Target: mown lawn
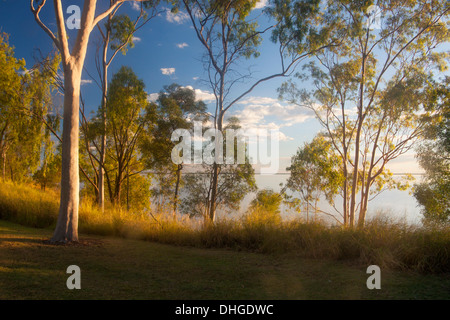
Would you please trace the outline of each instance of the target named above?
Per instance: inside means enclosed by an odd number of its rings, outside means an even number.
[[[343,262],[304,259],[287,255],[277,256],[235,251],[172,246],[142,241],[81,235],[80,240],[89,240],[88,245],[68,246],[56,246],[45,244],[42,240],[50,238],[52,230],[29,228],[0,220],[0,299],[200,299],[347,299],[450,299],[450,275],[424,275],[415,273],[381,270],[381,290],[368,290],[366,286],[367,275],[365,267],[350,265]],[[81,268],[81,290],[68,290],[66,286],[66,267],[75,264]]]

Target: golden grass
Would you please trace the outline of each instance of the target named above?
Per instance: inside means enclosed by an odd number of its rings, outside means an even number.
[[[329,226],[320,222],[306,223],[300,220],[282,221],[272,214],[262,211],[254,211],[237,220],[223,219],[211,224],[185,218],[174,219],[172,215],[161,213],[152,215],[108,208],[102,214],[92,202],[82,200],[80,208],[79,217],[79,232],[86,234],[106,235],[178,245],[208,248],[224,248],[272,254],[292,254],[310,258],[340,260],[347,260],[366,265],[375,264],[385,268],[402,269],[411,269],[423,272],[450,272],[450,226],[412,226],[402,222],[397,222],[379,218],[368,222],[364,229],[353,229]],[[52,228],[56,223],[59,194],[53,190],[43,191],[31,185],[2,182],[0,186],[0,218],[28,226],[40,228]]]

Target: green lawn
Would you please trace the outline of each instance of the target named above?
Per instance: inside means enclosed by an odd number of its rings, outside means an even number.
[[[381,290],[367,290],[366,285],[366,267],[352,266],[343,262],[311,260],[287,256],[275,256],[233,251],[179,247],[140,241],[80,235],[81,240],[92,239],[89,246],[53,246],[42,242],[51,236],[51,230],[29,228],[0,220],[0,299],[274,299],[450,299],[450,275],[426,275],[381,270]],[[68,290],[66,286],[66,268],[73,263],[81,268],[81,290]]]

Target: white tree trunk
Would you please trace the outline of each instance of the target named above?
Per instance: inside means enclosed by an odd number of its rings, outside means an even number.
[[[81,69],[70,70],[69,68],[65,68],[64,73],[65,88],[64,101],[63,138],[62,151],[62,163],[61,190],[59,214],[57,224],[51,242],[63,242],[78,241],[78,217],[79,195],[79,169],[78,156],[79,124],[79,101],[80,89]]]

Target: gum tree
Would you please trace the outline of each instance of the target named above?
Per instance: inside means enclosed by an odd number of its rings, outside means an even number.
[[[230,164],[221,164],[221,173],[218,177],[216,200],[215,206],[222,209],[226,212],[234,212],[240,209],[240,205],[246,194],[257,190],[254,174],[254,170],[247,156],[243,164],[237,164],[238,156],[238,142],[234,139],[229,143],[234,145],[234,162]],[[211,218],[209,214],[209,209],[211,205],[211,193],[213,192],[214,164],[203,163],[197,171],[185,174],[185,180],[184,195],[181,200],[180,211],[191,216],[199,215],[204,217],[205,222],[210,222]],[[224,129],[222,151],[226,155],[227,138],[227,130],[237,130],[241,129],[238,118],[232,117],[228,119]],[[203,144],[203,154],[208,145]],[[229,137],[234,135],[228,135]]]
[[[14,48],[9,45],[8,35],[4,33],[0,33],[0,69],[2,70],[0,80],[0,84],[2,89],[0,95],[0,154],[2,162],[2,178],[6,179],[6,172],[7,154],[10,147],[18,138],[19,131],[18,130],[16,113],[18,108],[21,104],[22,78],[18,72],[24,71],[25,65],[25,61],[16,59],[14,55]]]
[[[98,165],[98,169],[95,173],[98,178],[98,185],[97,190],[99,207],[104,211],[105,187],[105,173],[104,168],[106,157],[106,116],[108,89],[108,70],[112,62],[120,51],[124,56],[129,48],[133,48],[134,44],[133,40],[134,34],[158,14],[156,7],[159,1],[145,1],[140,3],[139,13],[133,22],[127,14],[117,15],[117,12],[122,4],[117,5],[115,9],[109,14],[105,22],[102,26],[98,25],[98,30],[100,31],[102,42],[101,51],[97,58],[96,62],[100,81],[100,87],[102,91],[101,110],[100,114],[102,121],[103,132],[100,145],[93,143],[98,155],[96,156],[92,153],[88,144],[86,149],[90,157],[95,160]],[[110,0],[110,7],[115,6],[115,1]],[[145,9],[150,9],[148,13]]]
[[[286,170],[290,171],[290,175],[283,190],[289,189],[299,194],[300,198],[300,203],[292,196],[285,195],[288,204],[298,204],[306,209],[307,221],[309,221],[309,214],[311,210],[315,213],[322,213],[335,219],[341,223],[335,216],[323,211],[318,208],[318,203],[321,197],[325,197],[330,204],[334,205],[334,197],[338,194],[343,178],[342,172],[339,169],[339,159],[334,152],[330,141],[324,137],[319,135],[314,138],[310,143],[306,143],[303,147],[298,149],[297,153],[291,158],[291,166]]]
[[[419,119],[418,112],[423,109],[430,80],[436,73],[445,69],[445,59],[448,53],[437,48],[448,42],[449,36],[447,28],[449,9],[444,2],[431,0],[429,1],[376,1],[377,8],[374,1],[328,1],[328,7],[331,14],[326,18],[337,26],[336,31],[342,30],[347,34],[339,47],[328,48],[315,54],[316,61],[306,67],[307,73],[313,81],[314,89],[308,91],[299,89],[294,82],[287,83],[281,89],[281,93],[292,102],[312,109],[320,123],[331,139],[334,148],[341,158],[341,165],[345,178],[343,183],[344,197],[343,207],[344,223],[354,227],[356,220],[363,227],[373,186],[380,189],[386,170],[386,166],[390,161],[411,150],[422,129]],[[301,80],[305,81],[305,75],[298,75]],[[355,216],[359,208],[359,217]]]
[[[422,207],[422,212],[425,222],[433,221],[444,222],[450,221],[450,86],[449,88],[450,80],[448,76],[440,83],[436,83],[431,93],[430,100],[426,113],[423,118],[425,125],[424,140],[418,148],[417,157],[421,166],[425,169],[425,179],[414,187],[414,196]]]
[[[172,150],[176,144],[171,139],[172,132],[178,129],[183,129],[192,130],[194,125],[194,121],[200,121],[205,122],[207,116],[205,103],[196,99],[195,91],[190,88],[181,86],[175,83],[165,87],[159,94],[158,100],[151,106],[152,112],[155,118],[154,125],[146,127],[140,147],[147,167],[157,171],[158,180],[158,187],[153,190],[156,196],[162,196],[167,194],[171,194],[172,211],[176,214],[179,202],[179,193],[182,182],[182,176],[183,164],[174,164],[171,158]]]
[[[79,167],[78,162],[79,140],[80,85],[82,72],[85,61],[90,35],[99,22],[109,15],[126,0],[115,0],[110,7],[101,13],[96,14],[97,0],[84,0],[81,13],[79,30],[71,48],[69,42],[63,11],[62,0],[54,0],[53,4],[56,20],[57,34],[53,33],[47,25],[40,19],[40,13],[47,3],[47,0],[30,0],[30,9],[37,23],[51,39],[61,55],[61,62],[64,75],[64,92],[63,115],[61,188],[60,205],[57,223],[51,242],[65,242],[78,241],[78,218],[79,196]]]
[[[315,28],[317,19],[320,13],[320,1],[293,1],[287,0],[273,1],[272,6],[267,11],[272,24],[265,27],[259,26],[257,20],[250,17],[250,14],[255,7],[257,0],[216,0],[212,1],[202,0],[180,0],[177,5],[187,12],[196,35],[204,50],[204,67],[208,75],[207,81],[215,97],[214,128],[220,132],[223,128],[223,122],[227,111],[261,84],[272,79],[289,75],[295,68],[298,63],[315,51],[320,51],[323,47],[337,42],[330,36],[329,27]],[[262,41],[263,35],[267,34],[272,30],[272,41],[278,44],[279,58],[279,71],[254,80],[249,80],[252,76],[251,72],[244,74],[240,65],[243,61],[257,58],[260,54],[258,47]],[[221,169],[221,165],[214,162],[208,213],[210,220],[214,221],[216,209],[219,176]]]

